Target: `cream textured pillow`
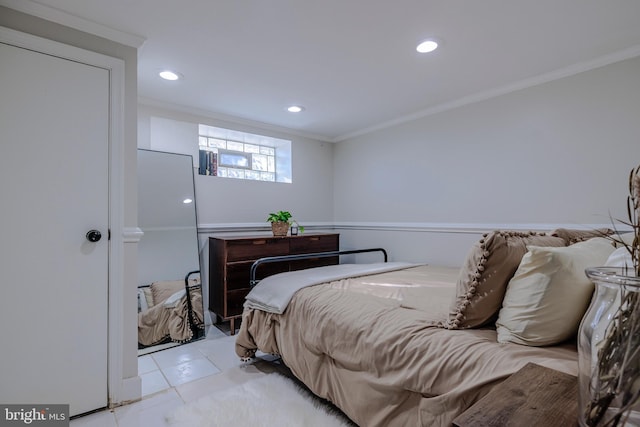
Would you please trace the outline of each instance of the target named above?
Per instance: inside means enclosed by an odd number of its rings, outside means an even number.
[[[546,246],[566,246],[562,238],[548,236],[544,233],[533,232],[495,231],[483,235],[482,239],[473,246],[460,271],[456,291],[456,297],[449,309],[449,317],[439,325],[449,329],[457,329],[478,327],[494,320],[501,306],[507,284],[517,269],[523,256],[527,251],[527,245]]]
[[[169,281],[160,281],[152,283],[150,287],[152,292],[154,304],[158,304],[163,302],[177,292],[185,289],[185,282],[182,280],[173,280]],[[189,279],[189,286],[195,285],[199,283],[199,279],[198,278],[194,279]]]
[[[610,240],[596,237],[567,247],[557,248],[529,246],[529,251],[523,258],[514,276],[509,283],[496,324],[499,343],[511,342],[531,346],[543,346],[557,344],[575,335],[593,294],[594,286],[585,274],[585,268],[603,265],[615,248]]]

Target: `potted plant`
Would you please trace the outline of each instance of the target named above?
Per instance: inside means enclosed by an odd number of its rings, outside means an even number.
[[[268,222],[271,222],[272,231],[274,236],[279,237],[283,237],[287,235],[291,224],[295,224],[297,228],[300,232],[304,232],[304,228],[299,226],[297,222],[292,219],[292,214],[288,211],[279,211],[274,213],[270,213],[267,219]]]

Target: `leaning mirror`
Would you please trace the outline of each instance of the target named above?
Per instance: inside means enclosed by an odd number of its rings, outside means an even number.
[[[203,306],[197,234],[197,226],[192,156],[186,155],[138,149],[138,224],[144,234],[138,245],[138,340],[139,355],[199,339],[204,337]]]

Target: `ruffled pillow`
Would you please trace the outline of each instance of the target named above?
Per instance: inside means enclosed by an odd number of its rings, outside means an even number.
[[[592,230],[569,229],[563,228],[559,228],[550,232],[551,236],[560,237],[564,239],[567,246],[576,243],[588,240],[594,237],[602,237],[614,234],[614,230],[607,228],[603,228]]]
[[[529,245],[562,247],[566,244],[562,238],[549,236],[544,233],[534,232],[495,231],[483,235],[482,239],[472,247],[460,272],[457,284],[456,297],[450,308],[448,319],[439,325],[449,329],[457,329],[478,327],[495,320],[497,314],[500,309],[507,285],[517,268]]]

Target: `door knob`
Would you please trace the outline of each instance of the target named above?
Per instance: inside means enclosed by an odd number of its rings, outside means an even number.
[[[102,236],[100,231],[96,230],[91,230],[86,233],[86,239],[91,242],[98,242],[101,238]]]

